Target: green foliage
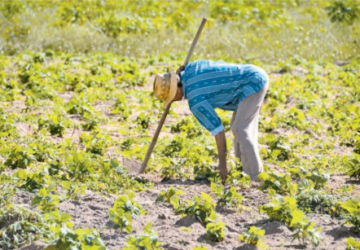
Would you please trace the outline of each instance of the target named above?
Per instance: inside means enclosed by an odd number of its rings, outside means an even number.
[[[346,175],[347,175],[351,178],[353,178],[360,181],[360,156],[356,155],[355,156],[354,158],[349,160],[346,162],[347,170]]]
[[[180,195],[182,195],[185,193],[180,190],[173,188],[173,186],[169,186],[171,187],[165,191],[161,191],[159,196],[157,197],[156,202],[164,202],[171,203],[175,209],[178,208],[178,207],[180,203]]]
[[[250,244],[257,247],[259,249],[264,250],[269,249],[267,245],[265,245],[262,241],[262,239],[265,234],[265,230],[254,226],[250,227],[248,231],[243,233],[241,236],[240,234],[238,240],[240,241],[244,241],[245,243]]]
[[[354,232],[359,233],[360,231],[360,202],[350,199],[349,199],[346,201],[341,203],[341,207],[348,212],[344,215],[345,219],[345,224],[350,225],[352,225],[352,228]]]
[[[272,198],[271,203],[265,204],[260,206],[259,209],[261,213],[266,213],[272,221],[273,220],[284,222],[288,227],[291,223],[293,219],[293,215],[295,212],[295,215],[298,211],[302,211],[297,208],[296,199],[293,197],[283,197],[279,195],[277,195]]]
[[[306,241],[310,241],[313,246],[314,247],[318,247],[321,242],[322,238],[320,234],[321,228],[321,227],[314,229],[314,223],[306,219],[307,220],[300,221],[295,224],[294,223],[294,227],[297,231],[292,235],[293,239],[297,239],[305,245]]]
[[[90,133],[83,133],[79,136],[80,140],[80,141],[85,147],[87,152],[89,152],[95,154],[104,155],[108,146],[109,146],[110,136],[105,136],[99,131],[93,131]]]
[[[109,209],[109,214],[110,220],[114,222],[115,226],[115,228],[119,228],[122,230],[126,231],[127,233],[131,233],[132,231],[132,219],[143,214],[145,214],[145,212],[138,203],[133,200],[134,196],[134,193],[130,192],[128,195],[124,195],[117,198],[114,204],[113,208]]]
[[[350,237],[349,238],[345,238],[345,240],[347,244],[347,246],[345,250],[360,250],[360,242],[355,240],[354,238]]]
[[[220,205],[224,205],[237,211],[241,211],[243,207],[242,202],[244,198],[241,194],[237,193],[236,188],[235,186],[230,187],[228,190],[224,190],[224,186],[215,183],[211,183],[211,190],[216,196],[220,198],[217,203]]]
[[[287,174],[268,173],[264,171],[258,175],[258,178],[263,181],[263,182],[259,188],[261,190],[271,189],[275,191],[276,193],[284,195],[285,194],[291,194],[295,192],[297,188],[297,185],[291,183],[291,175]]]
[[[272,202],[259,207],[260,212],[264,212],[268,215],[271,220],[275,220],[286,223],[285,224],[296,232],[292,235],[293,239],[299,239],[304,245],[306,241],[310,241],[313,246],[318,246],[322,238],[321,238],[320,234],[321,228],[314,229],[314,223],[305,218],[304,214],[301,210],[297,208],[297,202],[296,198],[292,197],[283,197],[278,195],[272,198]]]
[[[216,223],[214,222],[210,222],[206,224],[206,234],[209,238],[212,241],[217,242],[221,242],[224,238],[226,229],[225,224],[226,223],[219,221],[221,222]]]
[[[29,167],[31,163],[36,161],[35,152],[33,149],[29,148],[26,149],[19,145],[14,145],[11,150],[10,154],[6,160],[4,164],[6,164],[4,165],[13,168],[11,169],[21,168],[25,168]]]
[[[63,226],[60,230],[60,234],[58,239],[54,245],[50,245],[43,250],[63,250],[67,249],[86,250],[105,250],[107,249],[105,245],[102,241],[99,234],[96,230],[92,229],[81,229],[81,228],[73,230]]]
[[[351,25],[358,17],[359,19],[359,14],[360,8],[357,3],[353,1],[346,0],[344,1],[335,1],[333,2],[326,8],[328,16],[329,16],[331,21],[334,22],[345,23]]]
[[[85,191],[87,187],[86,185],[83,185],[68,181],[62,181],[61,184],[63,188],[67,193],[66,194],[66,199],[71,200],[69,199],[79,200],[81,195],[85,194]]]
[[[57,209],[56,208],[56,207],[59,203],[59,199],[57,195],[51,193],[55,191],[54,187],[51,187],[47,189],[45,188],[40,189],[37,194],[33,197],[31,204],[32,205],[38,205],[38,207],[36,207],[44,212],[51,212]]]
[[[212,199],[209,195],[205,193],[201,193],[201,197],[195,196],[190,200],[186,201],[187,204],[181,204],[178,208],[174,209],[177,214],[181,214],[181,216],[195,216],[195,217],[200,223],[205,224],[207,218],[211,216],[209,215],[214,212],[215,203],[214,203]]]
[[[290,168],[289,170],[293,176],[294,176],[300,179],[304,178],[314,184],[314,188],[316,189],[320,189],[324,187],[327,182],[330,178],[330,175],[319,168],[315,168],[307,170],[301,167],[297,168]]]
[[[39,215],[23,207],[15,206],[11,205],[7,205],[0,208],[0,248],[5,250],[8,249],[14,249],[38,239],[44,237],[48,232]]]
[[[288,144],[287,143],[285,138],[283,137],[279,137],[281,138],[276,139],[270,143],[268,151],[268,158],[270,158],[278,161],[282,161],[287,160],[293,157],[294,157],[292,150]]]
[[[64,117],[53,114],[48,118],[40,118],[38,121],[38,129],[40,130],[44,128],[47,128],[49,131],[51,135],[56,135],[60,137],[62,137],[65,131],[67,126],[68,126],[68,122]]]
[[[153,232],[151,223],[148,223],[144,228],[144,232],[142,235],[136,236],[131,236],[127,238],[127,247],[123,248],[125,250],[160,250],[163,248],[160,248],[161,242],[159,241],[157,233]]]
[[[313,212],[321,214],[328,214],[332,217],[340,217],[342,213],[342,210],[338,202],[338,199],[334,195],[325,193],[325,192],[317,190],[311,190],[309,191],[302,192],[296,195],[297,203],[298,208],[306,212]]]

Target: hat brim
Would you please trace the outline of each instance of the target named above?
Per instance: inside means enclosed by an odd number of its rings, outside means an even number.
[[[178,87],[176,76],[176,75],[175,71],[171,68],[169,72],[170,74],[170,86],[169,93],[167,97],[164,102],[165,106],[165,107],[169,105],[173,100],[176,95]]]

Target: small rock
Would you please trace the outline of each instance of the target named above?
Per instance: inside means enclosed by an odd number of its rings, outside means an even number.
[[[158,217],[160,219],[164,219],[162,220],[166,219],[166,215],[164,214],[159,214]]]

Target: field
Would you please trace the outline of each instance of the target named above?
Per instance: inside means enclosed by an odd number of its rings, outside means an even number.
[[[0,249],[96,250],[217,249],[360,249],[360,20],[360,1],[354,1],[139,1],[2,1],[0,5]],[[224,185],[219,178],[217,149],[214,138],[195,120],[186,101],[174,103],[163,128],[145,174],[137,175],[136,163],[143,160],[164,108],[164,104],[153,96],[153,75],[181,65],[202,15],[209,18],[192,60],[201,58],[259,65],[269,73],[270,85],[261,112],[259,127],[260,154],[265,170],[259,177],[263,182],[252,182],[242,170],[241,162],[234,157],[230,124],[231,112],[217,110],[225,128],[229,152],[227,158],[230,174]]]

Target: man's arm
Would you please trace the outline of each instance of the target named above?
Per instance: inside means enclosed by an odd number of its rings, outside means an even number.
[[[220,131],[215,137],[216,142],[218,151],[220,175],[223,181],[225,181],[228,174],[228,171],[226,161],[226,151],[227,153],[226,140],[225,133],[224,131]]]

